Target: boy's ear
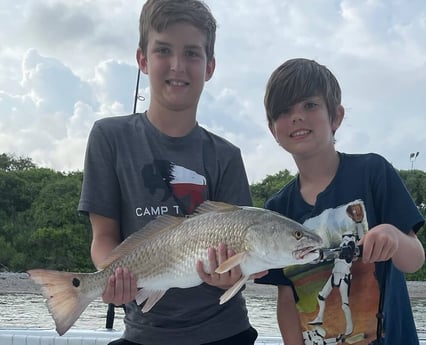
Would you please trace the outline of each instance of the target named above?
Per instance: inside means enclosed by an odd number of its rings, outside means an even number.
[[[136,58],[139,68],[144,74],[148,74],[147,62],[147,58],[142,51],[140,47],[139,47],[136,52]]]
[[[332,124],[332,129],[334,133],[340,126],[343,120],[345,112],[344,107],[341,105],[339,105],[336,110],[336,117]]]
[[[209,61],[207,62],[206,71],[205,81],[206,81],[210,80],[213,75],[215,68],[215,59],[214,57]]]
[[[278,142],[277,137],[276,139],[276,134],[274,124],[272,122],[268,121],[268,126],[271,133],[276,141]]]

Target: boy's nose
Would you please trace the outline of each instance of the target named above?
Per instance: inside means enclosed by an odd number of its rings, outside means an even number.
[[[303,115],[301,114],[302,113],[296,110],[293,110],[290,115],[291,118],[291,122],[294,124],[298,122],[303,121]]]
[[[181,57],[177,56],[173,56],[171,60],[170,67],[171,70],[177,72],[183,71],[184,69],[184,65],[183,60]]]

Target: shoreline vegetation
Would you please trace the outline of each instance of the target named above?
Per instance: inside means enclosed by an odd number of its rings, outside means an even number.
[[[0,294],[41,294],[40,287],[30,279],[27,273],[0,272]],[[276,293],[276,288],[273,286],[255,284],[251,281],[247,283],[245,293],[260,296],[274,296]],[[409,281],[407,282],[409,294],[411,298],[426,298],[426,281]]]
[[[95,271],[90,254],[90,246],[92,239],[91,225],[88,217],[77,212],[77,206],[80,198],[83,172],[61,172],[46,168],[37,167],[30,158],[17,157],[4,153],[0,154],[0,272],[23,272],[28,269],[47,267],[51,269],[79,272],[91,272]],[[284,170],[272,175],[266,176],[264,180],[250,185],[250,189],[254,206],[262,208],[266,200],[296,177],[290,171]],[[398,171],[423,216],[426,217],[426,172],[412,169],[408,171],[400,170]],[[14,292],[27,291],[23,278],[17,285],[3,276],[4,280],[0,277],[0,293],[7,290]],[[406,275],[408,281],[426,281],[426,265],[416,272]],[[416,233],[419,239],[426,247],[426,224]]]

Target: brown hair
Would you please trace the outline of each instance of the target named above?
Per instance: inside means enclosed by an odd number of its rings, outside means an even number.
[[[326,103],[330,118],[333,123],[337,115],[336,110],[341,103],[341,90],[338,81],[328,68],[312,60],[301,58],[297,58],[286,61],[275,70],[270,77],[267,83],[264,102],[267,118],[270,126],[279,116],[295,104],[313,96],[323,96]]]
[[[153,30],[158,32],[162,32],[170,25],[180,22],[184,22],[192,25],[200,30],[206,37],[206,53],[208,61],[212,60],[214,56],[214,49],[216,33],[216,22],[209,8],[204,2],[197,0],[148,0],[144,5],[141,12],[139,24],[139,33],[140,31],[139,46],[144,54],[148,44],[149,33]]]

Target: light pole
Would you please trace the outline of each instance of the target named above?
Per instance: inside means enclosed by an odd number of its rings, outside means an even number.
[[[411,169],[412,171],[413,169],[414,163],[419,154],[419,152],[414,152],[410,153]]]

